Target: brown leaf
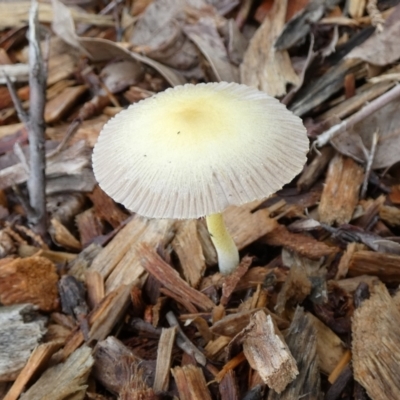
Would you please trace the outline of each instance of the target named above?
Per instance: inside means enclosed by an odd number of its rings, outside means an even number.
[[[346,58],[358,58],[375,65],[384,66],[392,63],[400,58],[400,48],[399,44],[400,28],[400,5],[398,5],[393,12],[387,19],[383,27],[383,31],[381,32],[376,31],[372,36],[359,46],[355,48],[348,54]]]

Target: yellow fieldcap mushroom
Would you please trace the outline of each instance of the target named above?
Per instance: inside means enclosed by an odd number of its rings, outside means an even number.
[[[136,213],[151,218],[192,219],[206,216],[208,228],[217,251],[220,271],[225,274],[232,272],[239,263],[238,251],[224,224],[221,213],[228,205],[237,205],[268,197],[294,178],[303,168],[309,147],[309,142],[302,121],[277,100],[265,93],[241,84],[221,82],[194,85],[188,84],[169,89],[132,105],[112,118],[102,129],[93,153],[93,167],[95,176],[101,188],[115,200]]]

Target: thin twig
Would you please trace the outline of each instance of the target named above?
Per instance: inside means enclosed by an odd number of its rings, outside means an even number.
[[[176,343],[178,347],[188,354],[194,357],[200,365],[205,366],[207,362],[206,358],[202,352],[195,346],[185,334],[181,328],[177,319],[171,310],[166,315],[167,320],[170,326],[173,327],[175,326],[177,329],[177,334]]]
[[[19,119],[27,128],[28,129],[29,122],[29,118],[27,113],[23,108],[22,104],[19,98],[14,85],[7,74],[4,71],[4,76],[6,80],[7,86],[8,89]]]
[[[55,149],[47,153],[46,158],[48,159],[53,157],[61,152],[65,146],[75,133],[79,127],[82,121],[79,119],[75,119],[69,126],[62,140]]]
[[[360,196],[362,200],[364,198],[367,190],[369,178],[372,169],[372,165],[375,157],[377,145],[379,139],[379,135],[377,131],[373,134],[371,148],[369,154],[367,158],[367,163],[364,178]]]
[[[400,85],[396,85],[395,87],[390,90],[366,105],[360,110],[347,119],[336,125],[319,135],[315,142],[313,144],[314,148],[322,147],[335,137],[340,134],[351,128],[356,124],[397,98],[400,97]]]
[[[30,91],[30,102],[29,125],[28,133],[29,137],[30,163],[30,175],[27,183],[31,207],[34,211],[33,215],[29,216],[30,223],[35,226],[36,232],[43,236],[47,233],[47,224],[45,186],[45,127],[44,114],[46,94],[47,69],[43,60],[42,53],[40,46],[38,15],[38,5],[37,0],[32,0],[29,18],[29,57],[30,73],[29,77]]]

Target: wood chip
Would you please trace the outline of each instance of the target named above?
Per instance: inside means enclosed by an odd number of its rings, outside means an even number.
[[[186,280],[192,287],[197,288],[204,273],[206,266],[202,248],[197,231],[197,220],[186,220],[184,221],[179,221],[176,234],[171,244],[179,259],[183,274]]]
[[[94,357],[95,361],[92,373],[95,378],[108,390],[113,393],[118,394],[131,382],[131,367],[135,368],[135,366],[142,365],[149,377],[150,369],[147,368],[148,364],[134,353],[134,352],[113,336],[109,336],[104,340],[99,342],[94,351]],[[123,370],[125,366],[127,370]]]
[[[45,326],[46,322],[46,318],[37,314],[34,307],[29,304],[11,306],[4,306],[0,308],[0,382],[6,382],[15,380],[29,358],[31,353],[41,340],[46,331]]]
[[[31,378],[36,374],[36,376],[45,369],[50,358],[62,345],[64,341],[55,341],[51,342],[42,344],[35,348],[30,357],[28,361],[19,375],[6,395],[3,400],[17,400],[20,395]]]
[[[268,245],[275,246],[283,246],[290,250],[295,252],[304,257],[314,260],[318,260],[322,257],[330,256],[337,252],[337,248],[329,246],[323,242],[317,240],[309,235],[301,233],[291,233],[284,225],[279,224],[269,233],[265,237],[265,241]]]
[[[63,363],[50,368],[44,372],[36,383],[20,397],[20,400],[40,400],[46,398],[50,398],[53,400],[63,400],[67,398],[73,400],[83,400],[86,392],[88,378],[94,362],[91,352],[91,348],[84,346],[77,350]]]
[[[251,367],[257,371],[265,384],[266,384],[277,393],[281,393],[289,383],[293,381],[299,373],[296,362],[291,353],[281,334],[275,326],[270,316],[265,314],[263,311],[257,311],[252,317],[244,332],[243,351]]]
[[[152,220],[135,215],[132,219],[95,258],[90,268],[92,270],[98,271],[106,279],[106,293],[108,293],[122,284],[133,283],[143,276],[145,271],[140,260],[140,252],[139,248],[141,243],[146,243],[155,247],[168,243],[174,234],[173,221],[169,220],[152,219]]]
[[[154,382],[153,389],[156,393],[168,390],[169,384],[170,369],[172,360],[171,358],[175,337],[176,331],[176,327],[164,329],[162,329],[160,339],[158,344],[156,369]]]
[[[145,244],[140,244],[138,248],[141,265],[164,286],[171,291],[195,305],[202,310],[210,310],[216,305],[207,296],[191,287],[183,279],[179,277],[179,274],[156,253],[152,248]]]
[[[320,204],[318,210],[320,222],[325,223],[330,225],[334,223],[341,224],[348,223],[351,219],[359,198],[359,190],[364,178],[363,168],[356,163],[353,159],[337,154],[331,161],[329,166],[325,185],[322,194]]]
[[[398,378],[400,374],[400,354],[398,350],[400,346],[400,312],[384,285],[378,281],[374,286],[372,296],[363,302],[354,312],[352,328],[352,345],[354,378],[366,389],[368,395],[375,400],[397,400],[400,392],[400,382]]]
[[[193,365],[186,365],[182,367],[176,367],[172,369],[172,373],[179,392],[179,398],[182,400],[189,400],[196,399],[211,400],[212,398],[207,386],[203,373],[201,369]]]
[[[391,254],[386,254],[363,250],[354,253],[350,259],[348,275],[352,276],[369,275],[376,276],[384,282],[393,283],[400,283],[400,256]]]

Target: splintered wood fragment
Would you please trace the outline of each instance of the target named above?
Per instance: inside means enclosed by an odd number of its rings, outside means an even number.
[[[79,85],[81,86],[68,87],[63,90],[60,94],[50,100],[46,103],[45,112],[45,121],[48,123],[52,123],[57,121],[64,116],[66,112],[71,109],[77,101],[88,88],[84,85]]]
[[[222,298],[221,296],[220,304],[224,306],[228,303],[229,299],[236,287],[239,282],[247,272],[252,262],[252,257],[244,256],[239,265],[231,274],[226,277],[224,277],[224,281],[222,285]]]
[[[221,398],[221,400],[238,400],[241,398],[239,389],[235,375],[234,371],[232,369],[228,371],[227,372],[219,384],[219,390]]]
[[[34,307],[29,304],[23,304],[12,306],[4,306],[0,308],[0,382],[6,382],[15,380],[27,361],[34,348],[38,345],[46,331],[45,326],[46,322],[46,318],[37,314]]]
[[[374,400],[398,400],[400,391],[400,354],[398,350],[400,346],[400,312],[387,290],[381,282],[377,282],[373,288],[371,297],[363,302],[360,307],[355,310],[353,318],[352,331],[353,340],[352,345],[354,378],[366,389],[368,395]]]
[[[161,334],[158,346],[157,355],[157,360],[155,376],[154,382],[153,389],[156,393],[158,392],[167,391],[169,386],[169,380],[170,370],[172,359],[171,360],[172,353],[175,337],[176,331],[176,327],[171,328],[163,328]]]
[[[198,238],[201,244],[203,251],[204,258],[207,265],[216,265],[218,261],[217,254],[206,225],[206,221],[203,219],[198,219],[197,222],[197,226]]]
[[[64,247],[69,250],[76,251],[80,251],[82,248],[81,244],[71,233],[58,219],[52,218],[50,222],[51,225],[49,231],[52,238],[55,243],[56,244],[61,247]]]
[[[109,293],[93,311],[87,317],[90,329],[88,335],[88,342],[103,340],[120,320],[124,314],[129,304],[130,294],[130,286],[121,285],[121,287]],[[79,329],[71,336],[59,355],[57,353],[59,359],[64,360],[84,342],[84,337],[83,332]]]
[[[320,385],[320,375],[317,348],[317,335],[315,327],[312,321],[302,308],[297,307],[293,320],[288,331],[285,335],[285,339],[290,350],[299,368],[299,372],[295,380],[289,383],[285,390],[280,395],[273,391],[269,392],[268,400],[287,400],[307,398],[310,399],[318,399],[322,397]]]
[[[222,354],[226,347],[232,339],[231,337],[220,335],[222,336],[219,336],[214,340],[209,341],[205,347],[204,350],[205,356],[209,359],[213,360],[217,360],[220,355]]]
[[[35,348],[30,357],[28,361],[9,390],[7,394],[3,400],[17,400],[20,395],[23,391],[28,382],[32,377],[33,375],[37,374],[45,368],[47,363],[52,355],[62,346],[63,342],[61,341],[56,341],[54,342],[44,343]]]
[[[324,172],[326,167],[332,158],[334,154],[334,149],[330,146],[325,146],[320,150],[320,154],[317,154],[310,164],[305,167],[297,182],[297,188],[302,191],[308,190],[317,180]]]
[[[296,362],[291,353],[281,334],[275,326],[272,318],[263,311],[259,311],[252,316],[249,324],[245,329],[244,333],[243,348],[244,353],[251,367],[257,371],[265,384],[278,393],[280,393],[286,388],[288,384],[294,380],[299,373]]]
[[[108,391],[116,393],[120,393],[126,382],[126,377],[121,370],[121,361],[129,365],[142,363],[142,360],[134,354],[132,350],[127,347],[114,337],[110,335],[108,338],[98,343],[93,353],[94,361],[92,376],[104,386]]]
[[[320,222],[331,225],[335,223],[340,224],[348,223],[351,219],[355,208],[359,199],[359,191],[364,177],[363,168],[359,165],[351,158],[336,154],[331,161],[328,170],[325,185],[321,197],[320,204],[318,210]]]
[[[88,196],[93,203],[97,215],[101,218],[107,221],[114,229],[119,227],[129,216],[128,214],[121,210],[113,200],[97,185],[92,193],[88,194]]]
[[[192,287],[198,287],[200,281],[204,273],[206,266],[202,247],[197,234],[197,220],[185,220],[183,221],[179,221],[177,227],[177,231],[171,244],[178,257],[185,279]]]
[[[96,214],[94,208],[90,208],[81,213],[76,216],[75,221],[79,234],[80,239],[83,247],[84,247],[94,240],[98,236],[102,235],[103,230],[103,226],[99,218]]]
[[[90,269],[100,272],[106,280],[106,294],[123,284],[129,284],[135,282],[144,275],[145,270],[141,263],[141,259],[140,244],[145,243],[152,247],[163,246],[168,243],[174,234],[173,221],[162,219],[153,219],[151,220],[135,215],[132,219],[113,239],[99,254],[93,261]]]
[[[86,272],[85,277],[86,289],[87,287],[88,302],[91,308],[93,308],[99,304],[105,295],[104,280],[102,275],[96,271],[90,270]]]
[[[21,259],[19,258],[6,263],[0,266],[0,302],[6,305],[21,303],[31,303],[37,306],[44,311],[54,311],[58,306],[58,291],[57,287],[58,277],[54,263],[43,257],[36,256]]]
[[[328,381],[332,384],[337,380],[342,373],[344,369],[348,366],[351,361],[352,356],[350,350],[347,350],[337,364],[334,369],[329,375],[328,377]]]
[[[80,280],[85,281],[87,272],[89,267],[98,254],[101,252],[102,248],[99,244],[92,243],[79,253],[77,257],[73,260],[68,263],[68,275],[71,275]]]
[[[219,383],[223,380],[227,373],[231,371],[239,365],[246,360],[245,354],[242,352],[227,362],[223,367],[219,373],[215,376],[215,380]]]
[[[92,351],[90,347],[84,346],[77,350],[63,363],[54,366],[45,371],[34,385],[20,397],[20,400],[39,400],[47,398],[54,400],[63,400],[67,398],[75,400],[83,400],[86,392],[88,378],[94,362],[93,358],[91,354]]]
[[[400,256],[398,255],[381,253],[363,250],[362,251],[358,251],[353,254],[350,260],[349,265],[348,275],[352,277],[363,275],[371,275],[379,277],[383,282],[394,283],[400,283]]]
[[[147,244],[142,243],[138,245],[138,253],[141,265],[163,285],[168,289],[192,303],[202,310],[211,310],[215,305],[206,295],[189,286],[187,282],[180,278],[179,274],[156,253],[156,251]]]
[[[228,230],[239,250],[240,250],[273,230],[278,223],[273,219],[269,217],[269,211],[266,209],[261,209],[253,213],[251,212],[262,203],[260,200],[255,202],[246,204],[242,206],[229,206],[223,213],[224,220]]]
[[[385,222],[392,226],[400,226],[400,210],[398,207],[381,205],[380,209],[379,210],[379,217]]]
[[[322,372],[327,375],[331,374],[343,357],[346,351],[341,340],[333,331],[317,318],[308,312],[307,317],[312,321],[316,331],[317,339],[317,350],[319,362],[319,367]]]
[[[329,246],[322,242],[315,239],[311,236],[301,233],[291,233],[284,225],[279,224],[269,233],[265,237],[265,241],[268,245],[275,246],[282,246],[303,256],[313,260],[317,260],[323,257],[331,255],[337,252],[337,248]]]
[[[328,281],[327,283],[329,292],[335,287],[338,287],[351,295],[353,295],[360,283],[366,283],[370,287],[378,278],[375,276],[365,275],[356,276],[351,278],[341,279],[337,281]]]
[[[40,248],[24,244],[21,244],[18,249],[18,255],[23,258],[29,257],[34,255],[38,256],[43,257],[55,263],[65,263],[70,262],[76,259],[78,255],[70,253],[48,250],[44,250]]]
[[[180,400],[191,400],[195,399],[210,400],[212,399],[210,393],[208,389],[207,384],[202,371],[200,368],[193,365],[186,365],[182,367],[176,367],[172,369],[172,373],[177,386]]]

